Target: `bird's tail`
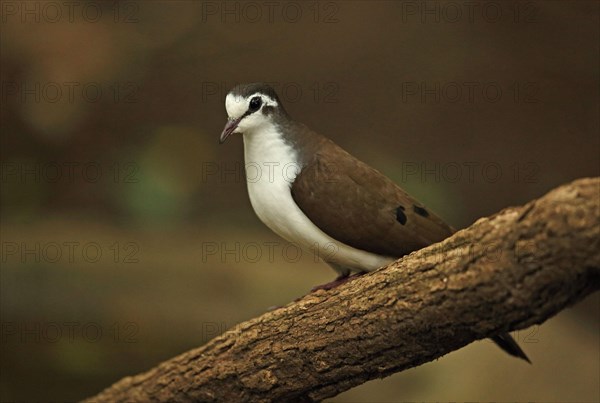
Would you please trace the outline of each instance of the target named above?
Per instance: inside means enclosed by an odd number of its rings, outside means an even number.
[[[507,353],[511,355],[522,359],[526,361],[531,364],[531,362],[527,356],[517,343],[512,337],[509,333],[502,333],[492,337],[492,340],[503,350]]]

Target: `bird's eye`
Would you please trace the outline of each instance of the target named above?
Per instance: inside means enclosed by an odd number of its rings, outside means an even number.
[[[252,98],[250,102],[249,107],[251,111],[255,111],[259,109],[261,107],[262,101],[260,97],[258,96],[256,96]]]

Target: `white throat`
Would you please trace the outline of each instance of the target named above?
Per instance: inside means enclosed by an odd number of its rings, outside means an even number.
[[[254,210],[262,222],[283,238],[315,253],[340,272],[374,270],[389,263],[393,259],[356,249],[335,240],[319,229],[302,211],[295,202],[291,193],[291,186],[301,169],[297,152],[286,143],[277,126],[269,121],[254,130],[243,134],[247,183],[250,200]]]
[[[291,186],[300,169],[297,154],[285,141],[275,125],[269,122],[257,129],[243,134],[247,185],[251,203],[257,215],[268,227],[279,235],[291,242],[297,242],[297,231],[293,230],[297,227],[286,218],[289,210],[299,210],[291,196]]]

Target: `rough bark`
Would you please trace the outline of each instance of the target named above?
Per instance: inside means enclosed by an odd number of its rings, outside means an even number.
[[[124,378],[88,401],[98,402],[205,401],[209,402],[316,401],[331,397],[374,378],[382,377],[430,361],[479,339],[541,323],[600,287],[600,178],[578,180],[558,188],[524,206],[508,208],[488,218],[483,218],[444,241],[408,255],[387,267],[328,291],[320,290],[286,306],[243,323],[200,347],[180,355],[140,375]]]

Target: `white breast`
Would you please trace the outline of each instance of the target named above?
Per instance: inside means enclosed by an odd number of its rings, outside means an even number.
[[[247,183],[250,201],[258,217],[272,230],[285,239],[296,244],[306,250],[310,250],[327,262],[333,264],[337,271],[370,271],[390,263],[393,259],[389,257],[381,256],[360,250],[339,242],[324,233],[303,213],[293,200],[291,193],[291,185],[300,169],[296,153],[284,141],[275,126],[267,125],[256,131],[244,134],[244,145]]]

